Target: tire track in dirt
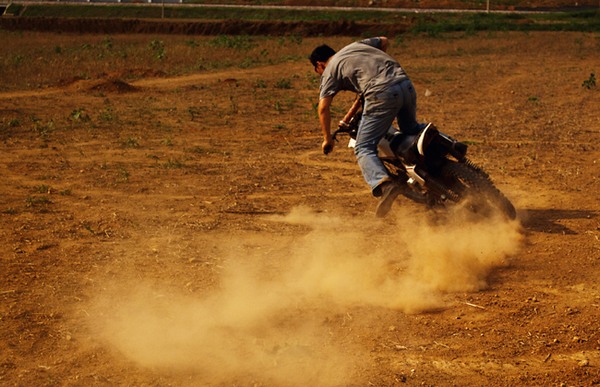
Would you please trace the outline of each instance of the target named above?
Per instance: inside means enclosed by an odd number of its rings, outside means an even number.
[[[152,78],[144,78],[128,82],[124,82],[118,77],[109,77],[100,79],[86,80],[80,80],[66,86],[58,87],[50,87],[39,90],[28,90],[4,92],[0,92],[0,100],[49,96],[54,94],[79,92],[92,90],[108,82],[115,81],[120,81],[135,88],[172,89],[177,87],[186,86],[198,82],[220,80],[224,82],[235,82],[238,78],[247,80],[264,77],[265,72],[273,74],[282,72],[289,73],[294,73],[295,70],[299,70],[302,66],[295,65],[288,63],[259,67],[248,69],[224,69],[217,72],[201,73],[170,77]]]
[[[253,79],[265,76],[265,72],[273,74],[281,72],[294,73],[294,65],[289,63],[280,64],[246,69],[226,69],[218,72],[193,74],[175,77],[163,78],[147,78],[132,82],[130,84],[136,87],[169,88],[188,85],[193,82],[217,80],[228,81],[233,81],[239,78],[248,79]]]

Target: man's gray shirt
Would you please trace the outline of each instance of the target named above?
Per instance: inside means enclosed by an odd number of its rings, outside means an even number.
[[[320,99],[333,96],[342,90],[356,92],[367,98],[372,94],[380,91],[390,85],[398,83],[407,78],[406,74],[399,63],[381,49],[381,40],[377,38],[370,38],[348,45],[331,57],[322,75],[320,90]]]

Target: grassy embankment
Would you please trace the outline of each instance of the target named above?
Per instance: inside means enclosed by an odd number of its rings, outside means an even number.
[[[586,31],[600,31],[600,11],[596,10],[565,12],[533,13],[450,13],[418,14],[407,12],[393,12],[377,10],[368,11],[336,10],[327,11],[319,10],[300,10],[217,7],[195,7],[143,5],[67,5],[63,4],[49,5],[36,4],[26,5],[16,3],[10,6],[9,13],[25,17],[72,18],[127,18],[150,19],[158,18],[211,21],[239,20],[248,21],[280,21],[284,22],[299,21],[340,21],[391,24],[401,22],[410,24],[412,32],[424,32],[432,35],[455,31]]]

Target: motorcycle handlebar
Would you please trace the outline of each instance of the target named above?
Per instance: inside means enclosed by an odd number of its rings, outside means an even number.
[[[349,134],[351,132],[351,128],[347,127],[339,126],[337,130],[334,131],[332,135],[332,139],[335,141],[337,141],[337,135],[340,133],[345,133]]]

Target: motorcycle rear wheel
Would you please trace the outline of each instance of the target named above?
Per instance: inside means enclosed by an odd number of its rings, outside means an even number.
[[[514,206],[510,201],[493,183],[487,174],[481,169],[469,161],[461,163],[450,161],[442,166],[441,175],[449,188],[458,195],[460,202],[466,201],[470,208],[479,213],[487,214],[492,210],[496,210],[503,214],[507,218],[512,220],[516,218],[516,210]]]

